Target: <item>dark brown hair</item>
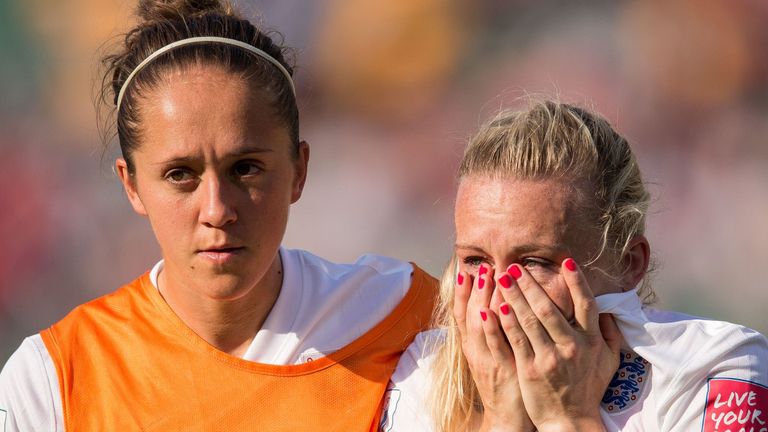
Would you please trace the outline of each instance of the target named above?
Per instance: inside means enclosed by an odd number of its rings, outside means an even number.
[[[289,130],[292,142],[294,155],[298,155],[298,108],[290,84],[279,70],[266,60],[236,46],[214,43],[196,44],[179,47],[163,54],[141,69],[133,78],[126,89],[118,111],[116,107],[118,95],[128,76],[144,59],[162,47],[174,42],[192,37],[209,36],[228,38],[248,43],[265,52],[282,64],[292,76],[294,67],[285,60],[290,50],[273,41],[271,35],[262,31],[238,14],[227,0],[139,0],[137,12],[140,22],[126,34],[118,52],[106,56],[103,60],[106,69],[102,82],[101,102],[115,114],[108,117],[106,130],[116,131],[122,154],[128,165],[129,171],[134,172],[131,157],[141,137],[141,114],[137,102],[142,93],[155,87],[167,72],[197,65],[214,65],[249,81],[270,103],[275,115]]]

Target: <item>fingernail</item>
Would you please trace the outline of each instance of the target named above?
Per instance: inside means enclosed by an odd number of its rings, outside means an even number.
[[[500,279],[499,277],[499,283],[502,287],[507,288],[511,287],[512,281],[508,274],[504,274]]]
[[[512,264],[508,269],[508,273],[516,280],[517,280],[523,275],[519,266],[515,264]]]
[[[484,278],[480,278],[478,282],[478,289],[483,289],[485,284],[485,280]]]
[[[481,319],[484,321],[488,320],[487,319],[487,315],[485,311],[480,311]]]
[[[464,278],[463,274],[459,273],[457,277],[457,281],[458,285],[459,285],[463,284]]]
[[[500,310],[503,315],[508,315],[510,312],[509,305],[505,303],[501,305]]]
[[[571,258],[567,258],[564,263],[566,268],[571,271],[573,272],[577,271],[577,265],[575,261]]]
[[[484,265],[479,266],[478,275],[482,276],[488,272],[488,268]]]

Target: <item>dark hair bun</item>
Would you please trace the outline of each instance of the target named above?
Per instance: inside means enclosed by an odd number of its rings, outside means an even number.
[[[209,13],[216,13],[224,15],[230,15],[234,12],[231,5],[228,1],[214,0],[139,0],[137,12],[138,16],[143,20],[147,22],[154,22],[166,20],[177,20],[181,18]]]

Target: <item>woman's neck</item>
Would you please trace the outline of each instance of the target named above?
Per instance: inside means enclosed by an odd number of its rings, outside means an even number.
[[[278,297],[282,286],[283,271],[281,258],[279,252],[272,264],[258,283],[243,295],[235,299],[218,299],[207,296],[199,290],[194,290],[194,285],[178,279],[166,268],[162,269],[158,277],[159,292],[171,308],[183,322],[199,336],[214,347],[233,356],[242,357],[261,328]]]

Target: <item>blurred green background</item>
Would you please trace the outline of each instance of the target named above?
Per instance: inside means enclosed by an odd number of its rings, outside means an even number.
[[[293,208],[285,245],[307,249],[334,260],[350,260],[367,251],[413,260],[437,275],[451,253],[454,171],[467,137],[486,119],[527,93],[541,93],[590,106],[607,116],[634,146],[654,198],[648,236],[660,267],[653,280],[662,306],[743,324],[768,333],[767,295],[762,265],[768,261],[768,25],[768,3],[763,0],[642,0],[630,1],[392,0],[240,1],[238,7],[265,27],[279,30],[297,51],[302,137],[312,144],[310,175],[303,199]],[[131,211],[110,166],[117,152],[113,142],[103,153],[92,102],[99,83],[99,59],[132,24],[132,0],[0,0],[0,311],[0,365],[25,338],[52,324],[78,304],[113,290],[150,268],[160,257],[147,222]]]

